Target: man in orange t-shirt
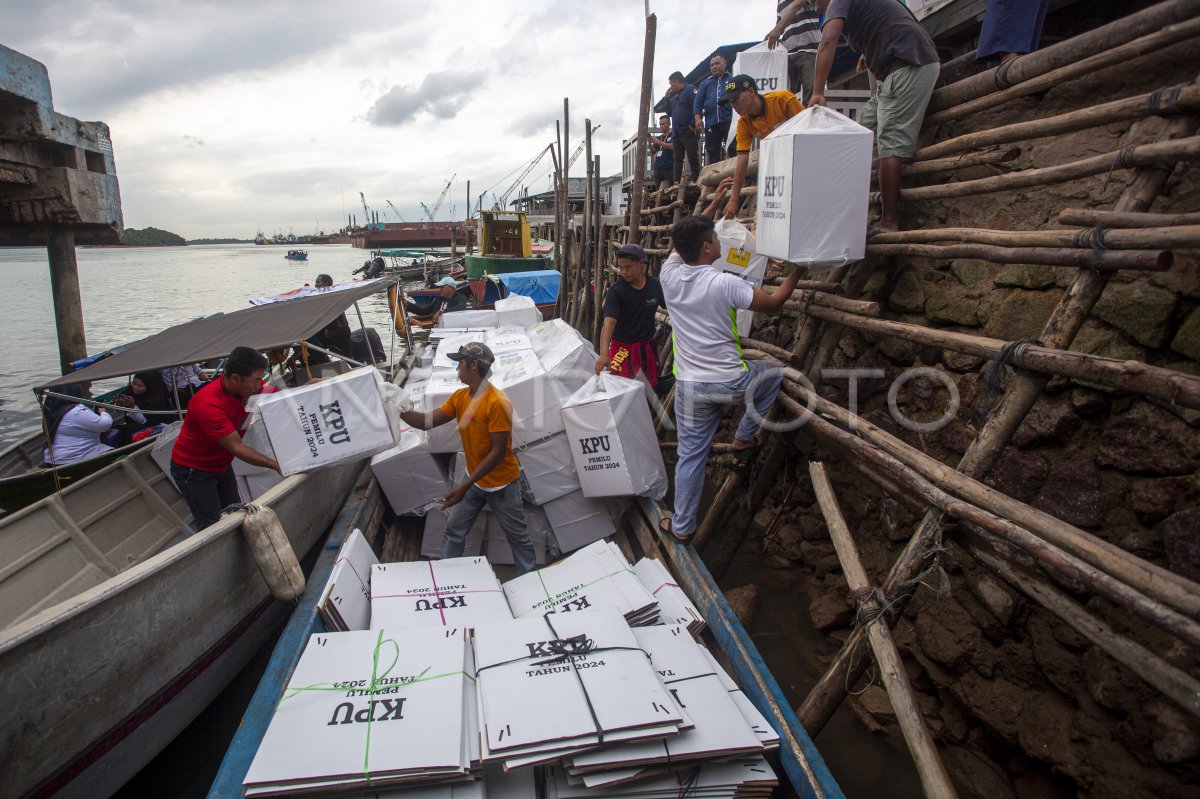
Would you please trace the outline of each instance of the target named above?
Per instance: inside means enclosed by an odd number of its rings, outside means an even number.
[[[447,357],[458,363],[458,377],[466,386],[453,394],[438,408],[428,413],[411,410],[400,415],[403,420],[414,427],[425,430],[457,420],[467,464],[467,479],[452,488],[441,507],[450,509],[442,543],[441,558],[462,557],[468,532],[486,505],[495,515],[511,547],[518,576],[536,569],[535,553],[524,515],[518,478],[520,469],[511,446],[512,408],[508,398],[486,379],[495,359],[489,347],[473,341]]]
[[[736,131],[736,161],[730,199],[726,207],[724,216],[728,219],[735,218],[741,206],[741,191],[748,167],[749,155],[754,138],[764,138],[783,122],[800,113],[805,107],[791,91],[779,90],[758,94],[757,81],[751,76],[743,74],[732,78],[726,83],[724,96],[719,100],[719,104],[731,103],[739,115]]]

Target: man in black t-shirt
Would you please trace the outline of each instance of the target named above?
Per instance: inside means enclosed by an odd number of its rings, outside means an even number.
[[[604,306],[604,320],[600,343],[600,356],[596,365],[597,375],[607,367],[613,374],[631,378],[639,371],[644,372],[651,386],[657,386],[659,378],[657,356],[655,350],[655,316],[657,309],[666,308],[661,285],[656,277],[647,274],[645,250],[635,244],[625,244],[617,252],[617,269],[622,279],[613,284],[607,291]]]

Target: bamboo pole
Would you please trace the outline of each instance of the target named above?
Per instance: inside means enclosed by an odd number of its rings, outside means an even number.
[[[931,799],[949,799],[957,796],[916,701],[899,653],[884,617],[876,615],[863,623],[885,687],[920,777],[925,795]],[[844,520],[823,464],[810,461],[809,472],[816,497],[844,574],[853,593],[871,593],[871,585],[862,564],[858,549]],[[867,598],[859,603],[860,618],[862,613],[883,614],[875,599]]]
[[[904,176],[933,174],[952,171],[976,166],[1008,163],[1019,158],[1022,152],[1020,148],[1007,148],[978,153],[970,153],[944,158],[930,159],[904,166]]]
[[[1011,124],[966,134],[919,149],[914,156],[915,163],[905,167],[905,174],[914,174],[915,167],[922,163],[957,153],[984,147],[1059,135],[1117,122],[1139,119],[1152,114],[1151,98],[1168,94],[1170,87],[1165,87],[1156,93],[1148,93],[1087,107],[1050,117]],[[1185,86],[1174,100],[1180,112],[1200,112],[1200,87]]]
[[[1200,225],[1200,212],[1172,214],[1167,213],[1125,212],[1067,208],[1060,212],[1058,219],[1059,224],[1090,227],[1099,225],[1108,228],[1149,228],[1191,225]]]
[[[1128,24],[1135,15],[1126,16],[1096,31],[1123,25],[1126,31],[1142,30],[1145,34],[1131,40],[1124,33],[1120,38],[1125,43],[1109,48],[1104,48],[1084,58],[1068,57],[1055,68],[1027,77],[1022,74],[1030,71],[1029,63],[1065,45],[1077,44],[1086,34],[1013,60],[1005,70],[1010,88],[994,91],[1004,83],[995,83],[995,76],[1001,67],[950,86],[945,89],[962,88],[977,81],[989,86],[973,98],[950,101],[947,95],[939,96],[936,91],[930,101],[925,120],[926,126],[939,124],[992,108],[1014,99],[1043,91],[1070,80],[1092,74],[1104,68],[1128,62],[1143,55],[1159,51],[1169,46],[1196,36],[1200,29],[1195,18],[1200,15],[1200,7],[1195,0],[1180,0],[1176,6],[1190,6],[1188,13],[1165,27],[1158,23],[1147,30]],[[1057,51],[1056,55],[1066,55],[1065,51]]]
[[[602,250],[601,220],[600,173],[600,156],[594,155],[593,174],[595,178],[593,203],[592,207],[594,216],[593,229],[596,233],[594,245],[593,262],[595,266],[596,288],[594,306],[597,310],[594,316],[593,341],[595,346],[599,348],[603,319],[603,301],[609,281],[610,273],[607,267],[608,261]]]
[[[648,118],[650,113],[656,28],[656,15],[648,14],[646,18],[646,27],[642,69],[638,124],[634,160],[634,177],[630,192],[629,215],[629,243],[640,243],[640,232],[645,178],[648,129]]]
[[[831,418],[844,427],[852,427],[859,436],[902,463],[941,490],[958,497],[992,514],[1009,520],[1063,551],[1134,588],[1179,613],[1194,617],[1200,615],[1200,586],[1184,577],[1143,560],[1117,546],[1069,524],[1046,512],[1033,508],[998,491],[906,444],[871,423],[799,384],[799,372],[785,368],[784,391],[798,401],[806,403],[815,413],[807,424],[828,424],[819,417]]]
[[[1093,229],[1072,230],[1011,231],[970,228],[931,228],[917,230],[880,233],[871,238],[871,244],[926,243],[948,242],[998,245],[1012,247],[1066,247],[1083,248],[1090,247],[1093,241],[1100,244]],[[1104,230],[1101,241],[1105,248],[1121,250],[1130,249],[1139,250],[1200,247],[1200,224],[1182,225],[1173,226]]]
[[[971,554],[989,568],[1053,613],[1099,648],[1130,669],[1194,716],[1200,716],[1197,700],[1200,695],[1200,683],[1186,673],[1166,663],[1145,647],[1122,636],[1109,625],[1086,611],[1062,592],[1024,575],[1000,558],[975,548]]]
[[[1120,390],[1136,392],[1192,408],[1200,408],[1200,377],[1140,362],[1116,359],[1068,350],[1060,350],[1028,343],[1020,346],[1009,355],[1013,366],[1053,376],[1059,376]],[[922,344],[989,359],[998,358],[1012,342],[977,335],[888,320],[877,320],[837,310],[809,307],[808,315],[848,326],[860,331],[885,336],[891,336]],[[754,346],[779,357],[776,353],[755,342]]]
[[[1095,270],[1110,271],[1125,269],[1144,271],[1165,271],[1174,264],[1174,256],[1169,250],[1100,250],[1059,247],[1004,247],[982,244],[881,244],[869,243],[866,249],[868,255],[894,256],[899,255],[940,259],[972,258],[1003,264],[1031,264],[1066,267],[1087,267]]]
[[[1003,175],[921,187],[901,189],[901,200],[916,201],[967,196],[1055,184],[1102,174],[1115,169],[1171,165],[1180,160],[1193,160],[1200,157],[1200,137],[1188,138],[1140,145],[1056,166],[1030,169]]]
[[[791,299],[785,302],[785,308],[794,305],[801,307],[808,305],[818,305],[858,314],[876,317],[881,316],[881,308],[877,302],[860,300],[834,294],[802,289],[797,289],[792,292]]]
[[[840,295],[844,294],[844,287],[839,283],[824,281],[798,280],[796,284],[796,289],[801,290],[809,290]],[[778,277],[773,277],[764,279],[763,284],[769,286],[779,286],[782,282],[782,278]],[[803,267],[793,265],[793,268],[801,268]]]
[[[692,537],[692,544],[698,551],[706,542],[719,525],[729,504],[739,495],[747,469],[733,469],[726,477],[702,518],[701,522]]]

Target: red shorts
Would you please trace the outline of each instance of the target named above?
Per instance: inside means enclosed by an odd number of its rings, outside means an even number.
[[[614,374],[633,379],[639,370],[645,374],[651,386],[657,386],[659,378],[659,368],[655,347],[655,343],[652,339],[644,342],[630,343],[613,340],[610,344],[609,351],[610,362],[609,369]]]

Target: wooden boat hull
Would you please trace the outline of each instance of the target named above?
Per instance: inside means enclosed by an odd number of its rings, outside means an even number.
[[[0,453],[0,481],[0,516],[27,506],[53,493],[60,486],[67,487],[121,458],[129,455],[153,441],[153,437],[107,452],[99,456],[57,468],[57,482],[54,471],[40,466],[45,437],[40,432]],[[17,448],[34,457],[29,462],[16,454]]]
[[[185,502],[144,450],[0,522],[0,552],[11,552],[20,539],[42,541],[23,559],[0,558],[0,609],[15,591],[46,591],[47,599],[0,631],[0,702],[6,710],[0,720],[0,748],[7,766],[0,769],[0,796],[108,796],[151,759],[213,698],[261,644],[287,607],[273,600],[240,534],[241,514],[232,514],[194,535],[177,540],[187,515]],[[276,512],[296,552],[307,553],[332,521],[363,465],[357,462],[288,478],[258,499]],[[50,591],[45,587],[59,571],[65,583]]]

